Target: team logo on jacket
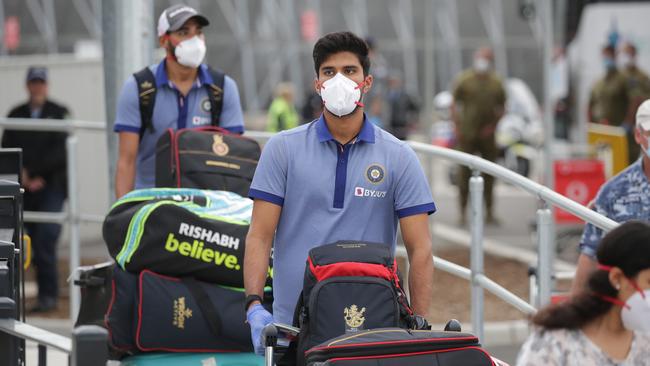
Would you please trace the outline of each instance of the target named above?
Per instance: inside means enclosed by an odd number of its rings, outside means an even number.
[[[224,156],[228,154],[229,152],[229,147],[223,140],[223,136],[219,134],[215,134],[214,136],[213,134],[213,142],[212,149],[214,153],[218,156]]]
[[[211,107],[212,107],[209,99],[207,97],[203,99],[200,104],[201,108],[203,111],[208,113],[211,111]]]
[[[184,329],[185,320],[192,317],[192,310],[186,306],[185,297],[181,297],[173,301],[173,325],[180,329]]]
[[[385,170],[381,165],[377,164],[372,164],[367,168],[366,173],[366,177],[368,181],[374,184],[378,184],[382,182],[385,176]]]
[[[358,306],[353,304],[349,307],[344,308],[344,318],[346,325],[349,330],[355,331],[362,327],[365,321],[364,315],[366,308],[364,307],[359,311]]]

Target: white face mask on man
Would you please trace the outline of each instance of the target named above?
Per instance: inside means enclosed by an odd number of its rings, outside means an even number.
[[[491,66],[491,61],[484,57],[478,57],[474,59],[474,61],[473,66],[475,71],[480,73],[484,73],[489,71]]]
[[[174,53],[179,64],[192,68],[196,68],[200,65],[204,58],[206,53],[206,48],[205,41],[200,36],[195,36],[179,43],[175,48]]]
[[[337,73],[334,77],[324,82],[320,91],[320,94],[324,104],[325,108],[333,114],[339,117],[352,113],[357,106],[364,106],[361,102],[361,89],[363,83],[358,84],[340,73]]]
[[[621,66],[626,68],[629,67],[634,66],[635,62],[635,58],[631,55],[627,53],[621,53],[619,56],[619,62]]]
[[[649,136],[647,137],[646,138],[646,144],[648,144],[644,147],[642,144],[641,146],[644,152],[649,159],[650,157],[650,136]]]

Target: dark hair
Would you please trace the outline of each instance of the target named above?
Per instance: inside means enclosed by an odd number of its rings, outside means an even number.
[[[369,51],[368,46],[364,40],[352,33],[347,32],[337,32],[327,34],[318,40],[314,46],[313,53],[314,66],[317,75],[318,75],[321,64],[327,60],[331,55],[341,52],[350,52],[356,55],[363,69],[364,76],[368,75],[370,67],[370,60],[368,56]]]
[[[551,329],[575,329],[579,328],[609,311],[613,305],[599,296],[617,297],[618,292],[609,281],[609,271],[597,269],[589,277],[587,287],[583,292],[562,303],[551,305],[539,311],[532,319],[534,324]],[[627,278],[634,278],[641,270],[650,269],[650,224],[640,221],[629,221],[614,229],[603,238],[597,251],[598,263],[608,266],[617,267],[621,269]]]

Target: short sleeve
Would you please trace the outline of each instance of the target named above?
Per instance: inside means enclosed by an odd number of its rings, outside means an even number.
[[[595,259],[596,257],[596,252],[604,234],[603,230],[588,222],[585,226],[579,245],[581,253]],[[606,201],[605,186],[598,194],[594,205],[593,210],[602,215],[610,217],[609,205]]]
[[[284,145],[283,134],[278,134],[269,140],[264,147],[257,167],[255,172],[249,193],[250,199],[259,199],[273,203],[280,206],[284,205],[285,190],[286,186],[288,162],[286,149]]]
[[[126,81],[123,86],[118,100],[116,116],[114,127],[114,132],[127,132],[140,133],[141,127],[141,118],[139,106],[139,102],[137,85],[134,77],[130,76]]]
[[[401,168],[397,175],[396,185],[394,193],[395,205],[395,210],[399,218],[425,213],[430,214],[434,213],[436,209],[427,180],[415,152],[405,144],[401,148],[401,156],[399,166]]]
[[[228,76],[225,76],[224,85],[224,94],[223,107],[220,119],[220,127],[224,128],[235,133],[244,133],[244,122],[243,113],[240,100],[240,97],[237,84],[233,79]]]

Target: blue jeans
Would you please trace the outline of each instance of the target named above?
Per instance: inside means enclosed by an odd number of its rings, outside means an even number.
[[[25,224],[26,233],[31,236],[32,241],[33,263],[36,268],[37,273],[38,295],[38,299],[51,298],[57,299],[58,295],[58,286],[57,253],[56,246],[61,230],[61,224],[39,223]],[[54,212],[61,212],[65,198],[65,192],[59,188],[47,186],[40,191],[36,192],[25,192],[24,199],[24,210],[29,211]]]

